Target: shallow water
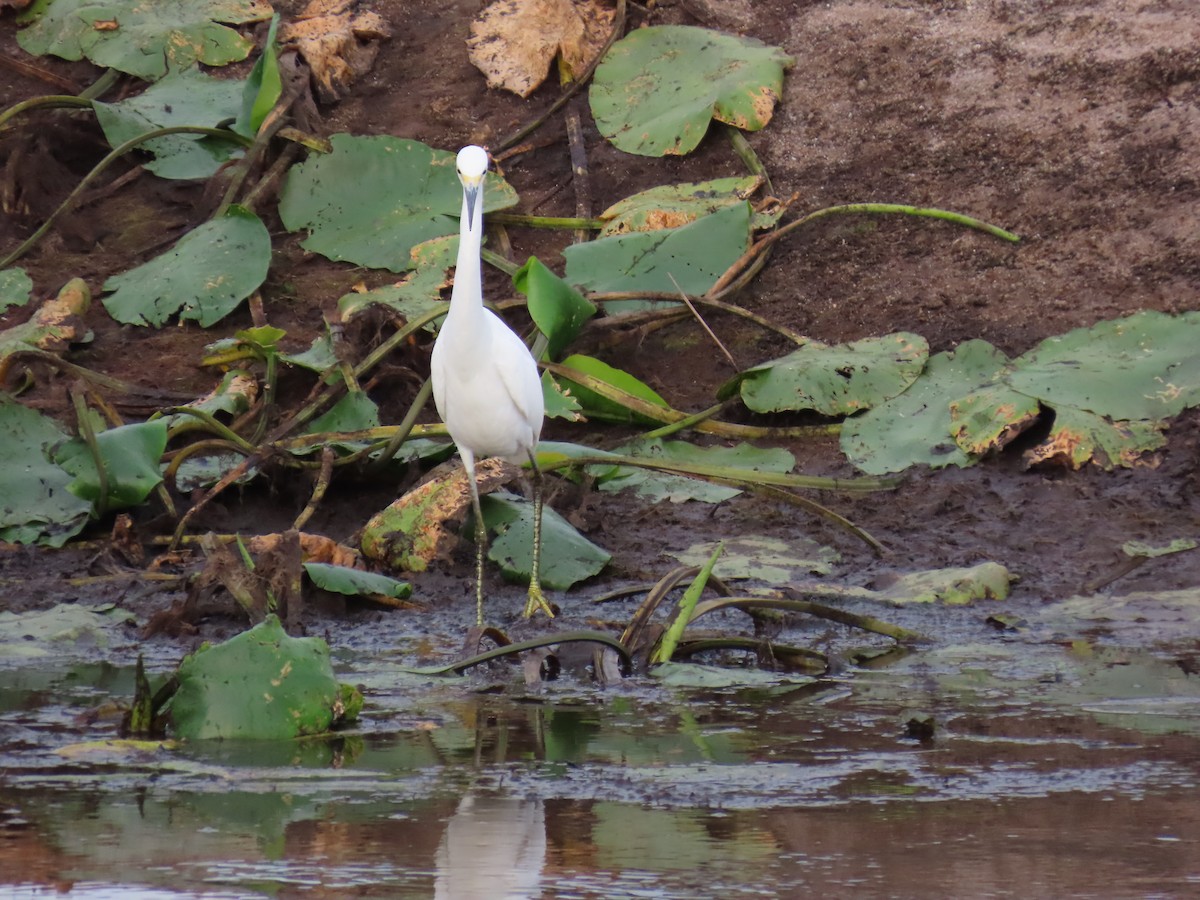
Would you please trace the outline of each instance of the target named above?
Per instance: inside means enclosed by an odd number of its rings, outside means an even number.
[[[565,681],[536,694],[487,693],[484,681],[395,679],[376,661],[340,659],[341,678],[363,681],[369,702],[358,731],[297,744],[219,744],[130,750],[110,743],[116,723],[100,704],[133,691],[130,670],[99,664],[0,670],[0,894],[17,897],[680,897],[790,897],[816,890],[898,896],[1181,896],[1200,891],[1200,720],[1192,677],[1165,661],[1122,651],[1120,659],[1047,657],[1055,676],[1014,677],[1000,657],[956,665],[950,652],[920,654],[882,671],[857,671],[838,681],[740,692],[678,692],[652,686],[603,692]],[[905,723],[915,716],[933,716],[932,739],[910,737]]]

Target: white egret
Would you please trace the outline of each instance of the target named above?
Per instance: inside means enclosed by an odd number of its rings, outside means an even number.
[[[468,145],[457,155],[457,173],[463,189],[459,247],[450,307],[433,347],[431,363],[432,388],[436,407],[458,449],[466,470],[475,518],[477,623],[483,623],[483,564],[487,539],[475,473],[475,459],[496,456],[532,465],[534,498],[534,534],[529,597],[523,614],[529,618],[538,608],[553,616],[539,583],[542,505],[541,480],[535,453],[544,419],[544,401],[536,363],[526,345],[499,317],[483,305],[481,273],[481,244],[483,225],[483,184],[489,161],[485,149]]]

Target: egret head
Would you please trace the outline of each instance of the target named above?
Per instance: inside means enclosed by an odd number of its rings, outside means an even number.
[[[463,186],[468,210],[468,228],[473,227],[474,207],[479,197],[489,162],[487,151],[481,147],[470,144],[459,151],[456,162],[457,174]]]

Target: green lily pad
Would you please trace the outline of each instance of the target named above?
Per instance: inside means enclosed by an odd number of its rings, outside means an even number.
[[[719,466],[735,470],[750,470],[783,473],[792,471],[795,465],[794,455],[782,448],[760,448],[744,443],[729,447],[720,446],[702,447],[683,441],[666,441],[659,439],[642,439],[615,449],[616,453],[659,461]],[[740,489],[680,475],[620,465],[599,480],[602,491],[616,491],[632,488],[637,495],[655,503],[669,500],[676,503],[693,500],[711,503],[719,503],[741,493]]]
[[[424,241],[458,233],[463,192],[456,176],[455,155],[415,141],[386,136],[356,136],[338,133],[331,137],[332,153],[314,156],[288,170],[278,210],[285,226],[291,231],[308,230],[310,235],[301,246],[330,258],[398,272],[414,267],[413,248]],[[488,173],[484,186],[484,212],[510,207],[518,201],[515,191],[498,176]]]
[[[72,61],[86,58],[98,66],[112,68],[153,82],[165,75],[169,68],[180,69],[197,62],[214,67],[245,59],[254,45],[230,26],[264,20],[271,15],[270,5],[260,0],[36,0],[17,19],[25,27],[16,35],[21,48],[34,55],[52,54]]]
[[[598,574],[611,559],[611,555],[584,537],[567,521],[547,506],[543,513],[540,581],[544,587],[565,590],[577,583]],[[490,494],[480,499],[485,523],[495,534],[488,551],[489,558],[499,565],[505,576],[513,580],[528,581],[532,569],[533,504],[509,495]]]
[[[928,344],[924,338],[913,333],[901,332],[881,337],[864,339],[852,343],[832,346],[813,341],[784,357],[749,369],[722,387],[718,395],[723,399],[738,388],[747,407],[757,412],[811,409],[828,416],[842,416],[869,409],[905,391],[920,375],[928,358]]]
[[[599,131],[622,151],[646,156],[683,155],[697,147],[713,118],[746,130],[756,131],[768,124],[782,89],[784,69],[795,62],[781,50],[749,38],[722,34],[705,28],[667,25],[636,29],[612,46],[597,69],[589,93],[591,109]]]
[[[8,269],[0,270],[0,313],[13,306],[21,306],[28,302],[32,295],[33,282],[23,268],[14,267]]]
[[[69,438],[55,421],[0,394],[0,464],[0,541],[15,543],[40,543],[59,548],[84,528],[93,505],[70,492],[67,487],[73,482],[72,475],[51,460],[52,451]]]
[[[976,460],[956,445],[951,436],[952,420],[949,404],[995,381],[1005,370],[1007,357],[987,341],[966,341],[953,351],[936,354],[930,358],[923,373],[905,392],[859,415],[846,419],[841,434],[841,449],[855,466],[870,474],[898,472],[913,465],[923,464],[938,468],[950,465],[967,466]]]
[[[622,234],[573,245],[564,249],[567,281],[592,291],[607,292],[631,291],[704,294],[748,248],[750,237],[750,205],[741,201],[676,229]],[[609,301],[604,305],[610,311],[644,308],[647,304],[641,301]]]
[[[179,688],[168,704],[171,726],[177,736],[187,740],[214,739],[282,740],[326,732],[352,713],[355,690],[347,698],[334,676],[327,644],[319,638],[293,638],[285,633],[277,616],[271,614],[257,626],[221,644],[204,647],[183,659],[177,674]]]
[[[764,181],[758,175],[715,179],[707,181],[657,186],[628,197],[609,207],[598,217],[604,222],[600,237],[633,232],[652,231],[683,226],[723,208],[747,201]]]
[[[344,321],[348,321],[372,305],[379,305],[395,311],[410,320],[421,317],[437,308],[448,310],[448,304],[440,298],[440,291],[451,283],[449,272],[454,266],[458,247],[458,235],[454,234],[424,241],[410,249],[411,271],[398,283],[378,287],[369,291],[348,293],[339,299],[338,307]],[[432,322],[424,326],[427,331],[436,331],[436,324]]]
[[[1037,399],[1013,390],[1003,383],[993,383],[950,403],[951,433],[955,442],[964,452],[973,457],[980,457],[991,451],[1003,448],[1031,425],[1039,418],[1041,407]]]
[[[118,321],[129,324],[160,326],[178,311],[181,319],[195,320],[206,328],[228,315],[265,280],[271,256],[270,238],[266,228],[256,215],[238,206],[232,206],[224,216],[201,225],[180,239],[172,249],[129,272],[109,278],[102,288],[112,293],[101,299],[110,315]]]
[[[1161,420],[1200,403],[1200,356],[1195,349],[1200,342],[1200,311],[1174,316],[1154,311],[1143,311],[1122,319],[1106,321],[1047,339],[1032,350],[1013,361],[1013,370],[1006,380],[1015,389],[1036,398],[1057,409],[1061,406],[1086,411],[1115,420]]]
[[[374,428],[380,425],[378,405],[362,390],[348,393],[326,412],[308,425],[306,432],[312,434],[331,432],[351,432]]]
[[[114,147],[140,135],[162,128],[183,125],[212,127],[238,113],[245,81],[217,78],[191,68],[172,72],[139,94],[115,103],[94,102],[94,110],[107,140]],[[227,161],[243,151],[240,144],[215,138],[177,133],[140,144],[139,149],[154,156],[144,166],[161,177],[171,179],[204,179],[212,175]]]

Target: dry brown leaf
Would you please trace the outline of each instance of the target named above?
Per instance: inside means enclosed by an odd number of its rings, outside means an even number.
[[[392,36],[385,19],[373,11],[359,9],[359,0],[312,0],[294,22],[284,25],[280,32],[280,44],[294,46],[312,70],[320,97],[326,101],[334,101],[356,79],[370,70],[379,49],[379,42]]]
[[[577,77],[600,51],[612,28],[615,11],[600,0],[498,0],[485,9],[472,24],[468,45],[470,61],[486,76],[489,87],[501,87],[526,98],[545,80],[556,56],[561,56],[566,73],[571,77]]]

